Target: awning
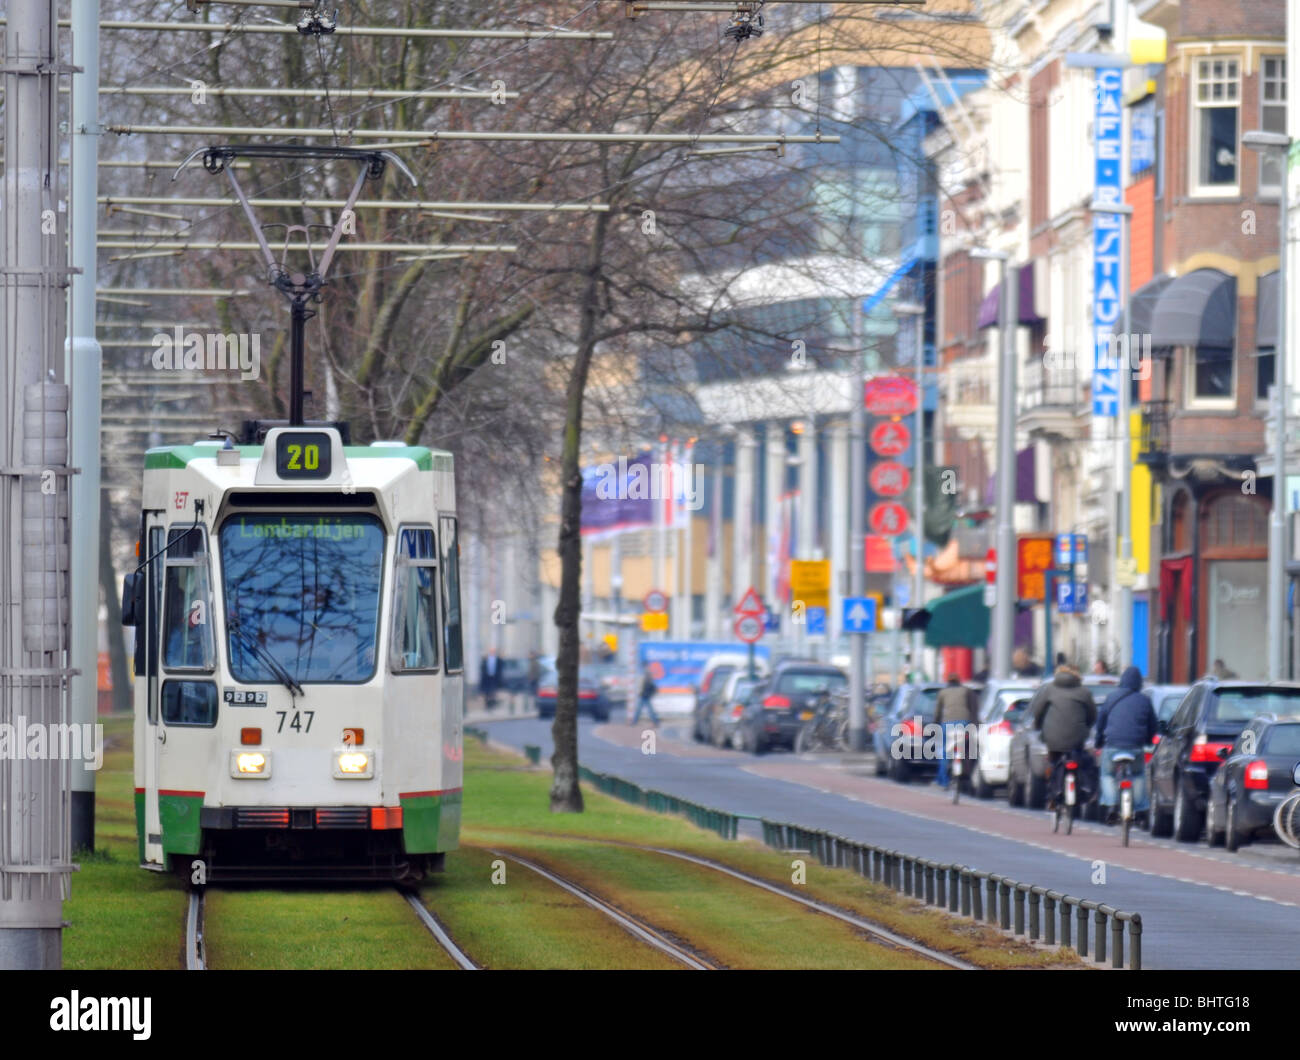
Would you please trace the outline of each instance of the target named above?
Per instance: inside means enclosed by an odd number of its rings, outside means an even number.
[[[1132,294],[1131,299],[1129,335],[1144,335],[1152,332],[1152,322],[1155,306],[1160,296],[1170,284],[1174,282],[1174,278],[1166,274],[1159,274]],[[1117,334],[1123,330],[1122,315],[1120,320],[1110,329],[1110,333]]]
[[[1019,279],[1019,295],[1018,318],[1021,325],[1031,326],[1040,322],[1041,318],[1035,312],[1035,301],[1034,268],[1032,262],[1028,262],[1018,267]],[[981,304],[977,319],[977,328],[982,329],[997,326],[1000,296],[1000,283],[994,285]]]
[[[1258,277],[1256,308],[1257,317],[1256,330],[1256,346],[1262,348],[1276,348],[1278,328],[1278,272],[1274,271]]]
[[[948,593],[925,606],[931,617],[926,627],[925,644],[932,647],[986,647],[989,638],[990,626],[990,612],[983,602],[983,584],[974,584]]]
[[[1152,344],[1156,346],[1204,347],[1231,351],[1235,345],[1236,279],[1216,269],[1199,269],[1175,279],[1165,287],[1157,299],[1151,321]]]

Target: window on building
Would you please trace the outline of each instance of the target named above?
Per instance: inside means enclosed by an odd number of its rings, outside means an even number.
[[[1286,60],[1284,56],[1263,56],[1260,73],[1260,128],[1266,132],[1286,133]],[[1264,194],[1278,194],[1281,183],[1281,165],[1277,152],[1267,151],[1259,153],[1259,193]]]
[[[1256,400],[1261,403],[1266,402],[1269,396],[1269,391],[1275,380],[1275,356],[1272,348],[1260,348],[1256,360]]]
[[[1234,397],[1234,359],[1233,350],[1202,346],[1188,349],[1188,403],[1206,406],[1232,406]]]
[[[1235,194],[1238,190],[1238,141],[1240,98],[1240,64],[1237,58],[1215,57],[1196,60],[1191,112],[1192,178],[1192,193]]]
[[[1154,123],[1155,178],[1154,193],[1154,198],[1159,199],[1164,198],[1165,180],[1166,176],[1165,169],[1164,135],[1165,131],[1165,114],[1163,109],[1156,112]]]

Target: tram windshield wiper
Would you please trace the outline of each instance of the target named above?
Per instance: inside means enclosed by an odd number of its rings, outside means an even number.
[[[253,653],[291,693],[297,696],[305,695],[304,689],[277,660],[272,653],[257,642],[254,637],[245,630],[237,616],[232,613],[227,616],[228,627],[239,637],[240,643]]]

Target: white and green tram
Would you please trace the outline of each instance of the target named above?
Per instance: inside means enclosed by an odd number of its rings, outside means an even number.
[[[411,880],[437,868],[458,842],[462,792],[463,653],[453,457],[445,452],[390,443],[346,447],[338,428],[272,427],[261,446],[236,446],[229,440],[148,450],[144,475],[138,570],[126,579],[123,621],[136,627],[134,702],[135,805],[141,866],[178,872],[193,881],[312,878]]]

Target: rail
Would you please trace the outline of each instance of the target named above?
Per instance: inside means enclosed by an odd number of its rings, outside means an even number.
[[[740,820],[759,821],[765,845],[785,852],[810,852],[822,865],[849,869],[862,877],[954,914],[995,925],[1018,936],[1048,945],[1074,948],[1081,957],[1092,957],[1095,963],[1125,968],[1125,924],[1128,929],[1127,968],[1141,970],[1141,915],[1030,883],[952,863],[943,863],[822,831],[750,815],[730,813],[642,787],[625,779],[579,766],[579,777],[607,794],[654,811],[681,815],[726,839],[736,839]]]

